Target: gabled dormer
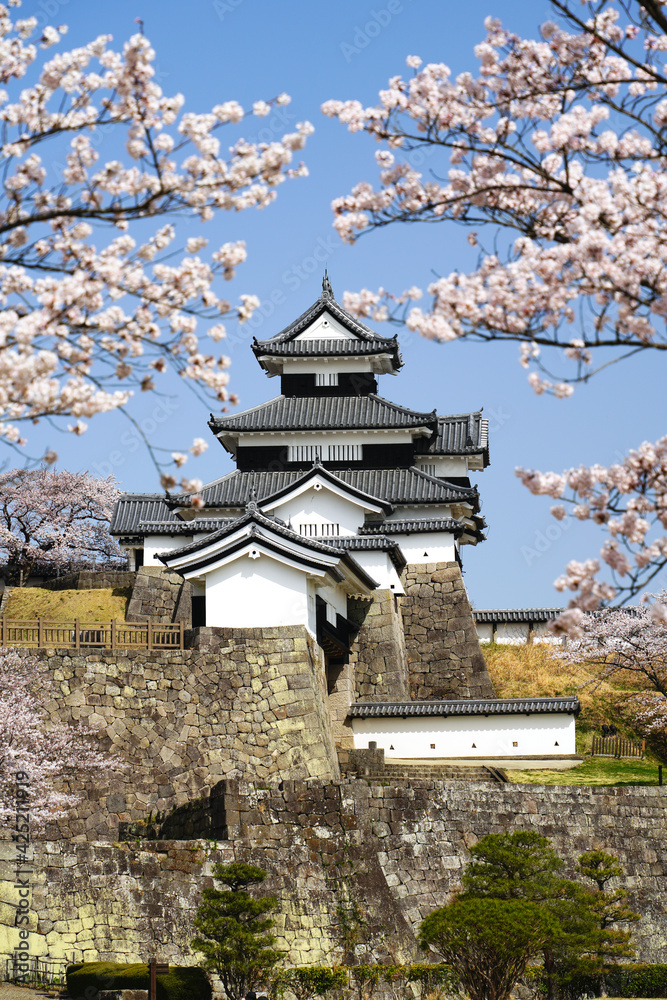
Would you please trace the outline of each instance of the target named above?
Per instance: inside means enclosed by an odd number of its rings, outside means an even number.
[[[355,318],[335,301],[326,271],[321,295],[309,309],[273,338],[253,343],[252,349],[260,365],[270,377],[281,375],[281,393],[285,396],[358,396],[377,392],[377,374],[397,374],[403,363],[399,353],[397,338],[383,338]]]

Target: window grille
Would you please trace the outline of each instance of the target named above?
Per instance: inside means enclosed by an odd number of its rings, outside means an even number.
[[[306,537],[331,537],[340,535],[340,523],[327,522],[325,523],[301,523],[299,526],[299,533]]]
[[[360,461],[362,458],[362,444],[345,444],[333,445],[328,445],[328,461]]]
[[[433,477],[437,477],[437,469],[436,464],[421,464],[419,467],[421,471]]]
[[[324,372],[322,373],[315,373],[315,386],[337,386],[339,383],[338,372]]]
[[[288,448],[288,462],[313,462],[317,459],[322,459],[322,445],[290,445]]]

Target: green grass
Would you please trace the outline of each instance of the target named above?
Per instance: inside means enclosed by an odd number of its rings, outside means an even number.
[[[652,761],[635,758],[618,759],[601,757],[590,757],[582,764],[566,770],[518,770],[508,769],[506,772],[511,782],[527,784],[546,785],[607,786],[658,785],[658,765]],[[667,767],[664,779],[667,781]]]

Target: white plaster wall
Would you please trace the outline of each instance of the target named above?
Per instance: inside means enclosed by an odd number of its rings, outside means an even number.
[[[446,532],[421,532],[408,535],[391,535],[398,540],[402,551],[409,564],[454,561],[455,557],[455,542],[453,534]]]
[[[319,586],[316,582],[315,587],[317,595],[327,602],[327,619],[331,624],[336,625],[336,615],[339,614],[347,618],[347,595],[342,588],[330,585]]]
[[[412,436],[409,431],[398,428],[373,432],[373,429],[321,430],[315,432],[306,428],[302,431],[261,431],[249,433],[239,433],[238,446],[256,446],[260,444],[269,446],[278,445],[282,446],[310,444],[403,444],[412,442]]]
[[[364,522],[365,512],[364,508],[332,492],[325,486],[317,490],[314,485],[296,496],[282,500],[270,507],[263,508],[266,513],[273,513],[290,524],[295,532],[299,532],[299,526],[303,523],[323,524],[328,523],[340,524],[341,535],[356,535],[359,526]],[[318,537],[326,543],[326,537]]]
[[[502,757],[569,755],[575,753],[575,720],[573,716],[563,713],[540,715],[474,716],[352,719],[355,748],[367,748],[370,741],[375,741],[387,758]]]
[[[235,561],[211,571],[206,577],[206,626],[246,628],[304,624],[309,622],[307,592],[307,577],[303,572],[278,562],[263,553],[255,560],[245,553]]]
[[[320,358],[307,358],[283,359],[283,372],[288,373],[299,373],[350,372],[372,372],[372,364],[369,358],[354,356],[346,358],[334,358],[327,360]]]
[[[296,337],[297,340],[340,338],[347,339],[351,339],[353,335],[326,309]]]
[[[529,637],[529,622],[498,622],[496,629],[496,642],[503,644],[523,644],[527,642]]]
[[[468,471],[467,461],[465,457],[421,456],[416,462],[417,467],[424,465],[436,465],[436,475],[439,477],[456,476],[466,476]]]
[[[158,566],[164,569],[164,565],[157,557],[157,553],[169,551],[180,548],[192,541],[192,536],[188,536],[180,535],[176,536],[152,535],[146,535],[144,541],[144,566]]]
[[[377,583],[380,589],[387,589],[396,594],[405,594],[399,576],[394,565],[386,552],[378,550],[354,550],[349,553],[355,560]]]
[[[451,506],[447,505],[441,505],[429,504],[424,505],[396,506],[392,512],[387,518],[389,520],[426,520],[446,518],[452,516]]]
[[[476,623],[476,630],[480,642],[489,643],[493,642],[493,623]]]

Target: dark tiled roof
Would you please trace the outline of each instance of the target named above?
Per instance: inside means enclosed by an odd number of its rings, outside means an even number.
[[[241,528],[250,525],[250,532],[240,540],[239,544],[245,545],[249,537],[261,538],[258,529],[263,528],[269,531],[274,535],[290,541],[311,552],[342,558],[362,582],[372,590],[378,585],[361,566],[349,555],[344,547],[337,544],[327,544],[311,538],[307,538],[291,530],[275,519],[266,517],[258,510],[249,506],[244,515],[237,519],[225,522],[225,526],[200,539],[194,541],[179,548],[158,554],[158,558],[166,562],[203,550],[212,544],[233,534]],[[272,546],[293,557],[294,553],[289,548],[278,545]]]
[[[196,519],[185,521],[179,519],[168,521],[141,521],[136,528],[143,534],[186,535],[198,534],[204,532],[210,533],[232,523],[232,519],[212,518]]]
[[[437,431],[431,439],[424,440],[422,444],[424,456],[481,454],[484,456],[484,464],[488,466],[489,460],[488,427],[488,420],[482,417],[481,410],[466,414],[438,416]]]
[[[223,417],[210,417],[209,426],[214,433],[227,432],[341,429],[376,429],[415,428],[425,426],[435,427],[437,419],[435,412],[421,413],[395,404],[376,395],[372,394],[365,396],[294,397],[281,396],[241,413]]]
[[[578,714],[580,707],[578,698],[571,696],[563,697],[524,699],[478,699],[442,701],[410,701],[395,703],[355,703],[350,706],[349,716],[353,718],[390,717],[470,715],[535,714],[548,714],[557,713]]]
[[[260,348],[268,344],[284,343],[292,340],[324,312],[327,311],[340,322],[342,326],[356,337],[364,340],[391,343],[387,338],[383,338],[342,307],[334,298],[330,284],[325,279],[320,297],[296,319],[276,335],[266,341],[255,342]],[[253,351],[257,352],[253,344]]]
[[[479,506],[477,489],[457,487],[429,475],[414,467],[406,469],[370,469],[340,470],[335,473],[336,477],[363,493],[393,503],[436,503],[469,502],[475,509]],[[225,477],[203,487],[199,494],[207,507],[244,507],[253,487],[256,491],[259,503],[298,482],[305,474],[299,471],[263,472],[241,472],[237,470]],[[187,506],[189,499],[187,495],[170,498],[172,506]]]
[[[319,338],[285,341],[271,340],[253,343],[253,350],[257,356],[321,357],[326,356],[362,356],[382,354],[397,354],[398,350],[397,338],[386,339],[377,337],[371,340],[363,340],[356,338],[342,338]]]
[[[408,534],[425,532],[450,531],[459,534],[466,530],[466,526],[453,518],[438,518],[430,519],[424,518],[409,520],[387,520],[375,523],[368,523],[360,527],[360,534],[366,535],[381,534]]]
[[[482,623],[499,622],[540,622],[553,620],[562,612],[564,608],[528,608],[526,609],[488,609],[472,610],[475,621]]]
[[[114,506],[110,528],[111,535],[125,535],[137,533],[139,522],[172,522],[176,524],[181,522],[166,504],[164,494],[127,494],[118,498]]]
[[[380,535],[369,537],[347,536],[337,536],[330,539],[331,543],[339,547],[355,551],[361,551],[378,550],[387,552],[394,565],[399,572],[406,564],[406,560],[401,550],[398,542]]]

